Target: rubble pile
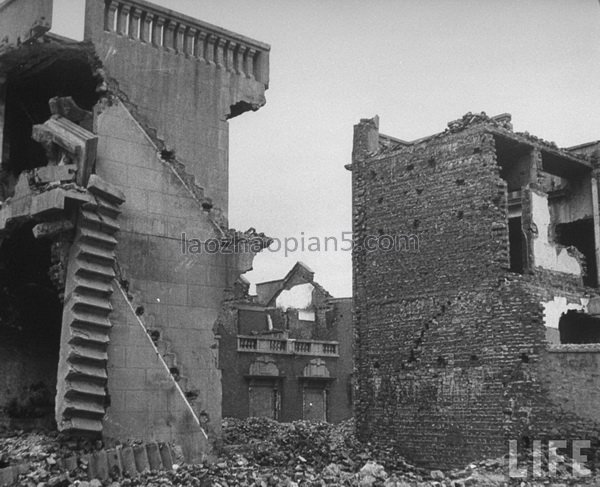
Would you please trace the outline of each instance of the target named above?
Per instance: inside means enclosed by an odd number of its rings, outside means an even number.
[[[534,478],[530,470],[524,478],[508,478],[508,458],[486,460],[463,468],[445,472],[420,468],[410,464],[390,448],[384,449],[368,443],[361,443],[355,438],[353,420],[336,425],[318,422],[299,421],[292,423],[281,423],[263,418],[251,418],[246,420],[228,419],[223,422],[223,444],[219,455],[214,461],[196,465],[174,464],[172,471],[152,471],[135,478],[115,477],[107,481],[88,480],[86,463],[80,462],[76,470],[68,473],[61,470],[61,458],[91,452],[103,446],[98,442],[65,440],[59,434],[25,433],[21,432],[0,437],[0,461],[3,466],[27,462],[29,466],[19,478],[19,485],[30,487],[122,487],[145,486],[161,487],[174,486],[190,487],[279,486],[296,487],[313,486],[406,487],[410,486],[449,487],[483,486],[600,485],[600,476],[593,474],[578,476],[575,470],[581,471],[584,466],[576,465],[568,458],[562,458],[553,477],[548,476],[547,457],[542,462],[543,478]],[[524,455],[518,460],[519,468],[533,464],[531,456]]]
[[[91,452],[101,447],[101,442],[94,441],[87,439],[71,439],[64,437],[56,431],[36,431],[26,432],[22,430],[0,433],[0,468],[25,463],[45,462],[52,465],[55,460],[69,456],[80,455]]]

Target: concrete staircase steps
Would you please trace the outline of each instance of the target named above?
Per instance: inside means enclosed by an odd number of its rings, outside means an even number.
[[[69,381],[69,389],[67,393],[66,392],[66,397],[78,396],[94,396],[104,401],[106,396],[106,391],[105,387],[97,384],[92,383],[88,381],[78,380]]]
[[[75,326],[78,328],[86,330],[90,330],[90,332],[96,331],[104,334],[107,338],[109,330],[112,326],[108,317],[97,315],[84,310],[72,311],[68,312],[68,316],[71,326]]]
[[[82,294],[74,294],[72,297],[72,307],[74,311],[86,311],[90,313],[96,313],[102,316],[107,316],[113,310],[109,300],[107,298],[103,299],[95,296]]]
[[[94,330],[90,330],[89,328],[81,328],[76,325],[72,325],[70,343],[75,345],[80,344],[90,344],[97,347],[103,346],[105,350],[110,340],[104,332],[98,332]]]
[[[112,266],[114,259],[114,253],[112,249],[107,249],[91,244],[82,243],[80,243],[78,251],[81,258],[90,262],[101,264],[101,265]]]
[[[77,231],[71,250],[68,272],[70,276],[71,289],[65,302],[65,311],[63,315],[63,328],[67,326],[70,333],[61,371],[66,383],[57,396],[57,420],[60,430],[80,434],[85,433],[96,434],[102,431],[102,419],[105,415],[106,391],[109,333],[112,326],[108,317],[112,310],[110,299],[113,289],[115,257],[114,252],[117,241],[115,234],[119,229],[117,218],[119,214],[119,206],[124,200],[123,194],[117,189],[93,174],[88,181],[88,191],[94,195],[94,202],[84,204],[80,210]]]
[[[81,240],[86,243],[94,245],[111,250],[116,247],[117,241],[115,237],[106,233],[89,228],[83,227],[81,230]]]
[[[74,417],[63,421],[65,429],[74,434],[81,434],[100,433],[102,430],[102,420],[100,419],[83,417]]]
[[[118,205],[105,200],[98,199],[96,202],[92,202],[86,203],[81,207],[86,210],[95,211],[101,214],[112,218],[116,218],[120,214],[120,210]]]
[[[113,286],[109,283],[94,279],[84,276],[75,276],[75,290],[82,294],[86,293],[99,295],[99,297],[104,297],[108,298],[113,292]]]
[[[69,362],[69,369],[67,373],[67,380],[71,379],[88,380],[92,382],[101,383],[106,381],[107,377],[106,369],[104,364],[89,364],[77,362]]]
[[[115,272],[112,266],[110,267],[106,265],[96,263],[87,261],[82,261],[77,269],[76,274],[84,276],[88,276],[92,278],[100,280],[104,282],[111,282],[115,277]]]
[[[81,209],[82,223],[92,229],[104,232],[109,235],[114,235],[119,229],[119,225],[116,218],[98,213],[94,210],[90,209]]]
[[[91,400],[82,396],[82,398],[78,400],[67,397],[64,413],[73,416],[89,418],[97,418],[102,419],[105,413],[104,405],[95,400]]]
[[[69,357],[72,362],[82,362],[86,363],[93,362],[101,362],[105,364],[108,359],[108,357],[105,346],[103,350],[90,344],[90,342],[84,343],[73,343],[72,340],[69,353]]]

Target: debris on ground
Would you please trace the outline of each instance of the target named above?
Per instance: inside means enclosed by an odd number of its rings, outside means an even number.
[[[3,466],[29,462],[31,467],[19,476],[19,485],[30,487],[132,487],[136,486],[227,487],[243,486],[266,487],[276,486],[291,487],[326,486],[389,487],[435,487],[573,485],[584,486],[600,485],[600,475],[586,471],[584,466],[563,457],[551,478],[542,458],[542,477],[533,479],[531,467],[525,478],[509,478],[507,458],[489,459],[454,470],[425,469],[412,465],[390,448],[380,448],[375,445],[358,441],[354,433],[354,424],[352,420],[335,425],[322,422],[297,421],[292,423],[281,423],[264,418],[250,418],[245,420],[227,419],[223,421],[223,448],[215,462],[191,465],[178,464],[170,471],[152,471],[135,478],[115,478],[108,481],[88,480],[86,464],[79,464],[77,469],[69,474],[60,470],[60,460],[78,453],[87,453],[103,446],[87,441],[66,441],[58,434],[26,433],[20,432],[0,437],[0,460]],[[531,465],[532,458],[526,456],[519,459],[519,466]]]

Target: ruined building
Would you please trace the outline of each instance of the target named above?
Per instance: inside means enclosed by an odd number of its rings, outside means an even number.
[[[395,445],[410,458],[425,464],[447,467],[509,453],[509,440],[516,440],[519,450],[538,440],[598,440],[600,414],[596,408],[600,390],[600,308],[598,304],[600,229],[598,193],[598,142],[565,149],[528,134],[513,132],[510,116],[469,115],[450,123],[444,132],[408,143],[379,133],[378,119],[363,120],[355,126],[352,164],[354,237],[356,246],[353,258],[358,396],[354,406],[360,437]],[[388,245],[363,247],[367,236],[418,236],[418,252]]]
[[[219,359],[223,376],[223,416],[243,418],[251,416],[260,416],[285,421],[304,419],[337,422],[351,417],[352,387],[352,325],[351,310],[352,302],[350,298],[334,298],[314,280],[314,272],[299,261],[283,279],[256,284],[257,295],[248,295],[249,285],[243,278],[239,281],[237,291],[219,322]]]
[[[141,0],[86,0],[84,42],[78,42],[51,34],[52,0],[7,0],[0,5],[0,238],[0,370],[3,376],[0,395],[4,423],[38,422],[53,416],[60,432],[101,436],[106,440],[173,441],[181,446],[189,460],[200,459],[220,432],[221,402],[221,375],[217,365],[217,344],[213,330],[224,295],[251,264],[253,253],[186,254],[182,244],[182,234],[204,241],[213,238],[224,244],[250,239],[264,246],[268,240],[252,231],[243,234],[227,228],[228,176],[228,119],[264,105],[270,46]]]

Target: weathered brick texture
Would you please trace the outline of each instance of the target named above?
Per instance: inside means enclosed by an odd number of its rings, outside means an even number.
[[[546,341],[542,302],[556,295],[577,298],[594,290],[583,288],[579,279],[540,269],[523,274],[510,273],[508,226],[507,184],[497,163],[494,131],[513,133],[497,126],[493,120],[446,132],[412,144],[396,141],[396,147],[386,146],[385,136],[378,137],[378,119],[363,120],[355,128],[352,174],[353,179],[355,354],[358,394],[355,405],[359,435],[364,439],[396,445],[403,454],[420,463],[445,467],[463,465],[476,459],[506,455],[510,438],[523,442],[555,434],[561,439],[583,439],[594,436],[596,413],[583,414],[584,404],[590,405],[597,394],[581,392],[565,407],[564,398],[574,383],[583,388],[594,387],[598,361],[587,354],[570,359],[568,354],[550,354]],[[366,251],[363,244],[370,235],[417,235],[419,251]],[[583,416],[587,429],[579,428]]]

